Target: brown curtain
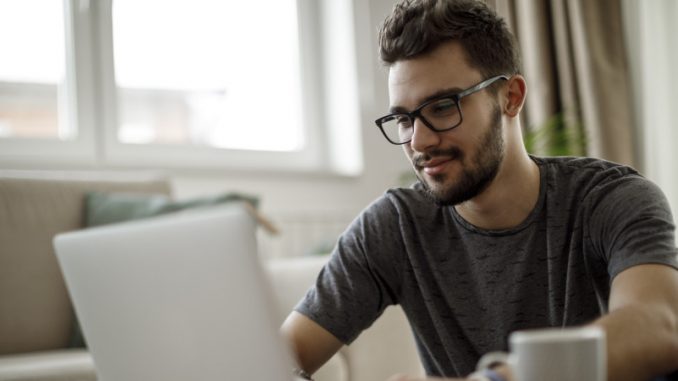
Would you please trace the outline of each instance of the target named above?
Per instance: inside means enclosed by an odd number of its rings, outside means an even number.
[[[633,166],[637,164],[634,148],[633,114],[630,72],[624,40],[621,0],[485,0],[506,19],[521,48],[523,60],[523,71],[528,84],[528,97],[523,117],[524,127],[529,130],[537,129],[556,116],[562,117],[564,128],[569,129],[574,136],[581,130],[585,131],[586,154]]]

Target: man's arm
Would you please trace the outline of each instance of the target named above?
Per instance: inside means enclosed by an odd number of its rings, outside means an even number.
[[[632,267],[619,274],[613,279],[609,301],[609,313],[593,322],[592,325],[600,326],[606,331],[608,364],[608,381],[648,381],[655,377],[668,374],[678,368],[678,271],[666,265],[645,264]],[[510,370],[504,366],[497,370],[512,381]]]
[[[593,323],[605,329],[607,336],[608,360],[608,379],[618,381],[645,381],[659,375],[666,374],[678,369],[678,271],[668,266],[647,264],[635,266],[622,272],[613,280],[609,302],[609,313]]]
[[[344,344],[328,331],[307,317],[295,311],[293,311],[286,319],[281,328],[281,332],[291,345],[297,361],[298,366],[307,373],[312,374],[316,371],[338,351]]]
[[[608,355],[608,381],[647,381],[655,377],[667,374],[678,369],[678,271],[668,266],[647,264],[632,267],[622,272],[613,279],[609,303],[609,313],[592,323],[606,330]],[[503,366],[496,370],[509,380],[513,380],[510,370]],[[417,378],[398,377],[393,379],[412,381],[421,380]]]

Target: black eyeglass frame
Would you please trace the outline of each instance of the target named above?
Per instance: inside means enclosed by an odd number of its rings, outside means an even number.
[[[394,145],[401,145],[409,143],[412,139],[402,142],[395,142],[389,138],[382,125],[384,121],[399,115],[408,117],[413,125],[417,117],[423,122],[425,126],[435,132],[441,132],[448,131],[457,127],[463,123],[463,115],[460,104],[462,98],[484,89],[500,79],[508,80],[510,76],[504,75],[498,75],[485,80],[458,93],[446,94],[436,97],[425,102],[420,105],[414,110],[410,112],[397,112],[386,115],[375,120],[375,123],[387,140]],[[451,127],[440,129],[435,128],[421,113],[422,109],[431,104],[445,98],[452,98],[454,101],[460,116],[459,122]]]

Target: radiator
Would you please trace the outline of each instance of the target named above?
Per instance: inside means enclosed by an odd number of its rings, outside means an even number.
[[[267,216],[278,230],[278,234],[271,234],[262,229],[258,231],[258,237],[259,252],[262,259],[271,259],[312,255],[329,254],[336,243],[339,236],[348,226],[355,216],[340,212],[324,213],[289,213]]]

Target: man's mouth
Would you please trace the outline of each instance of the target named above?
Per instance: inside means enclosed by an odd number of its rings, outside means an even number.
[[[434,176],[439,174],[443,172],[448,164],[452,162],[455,158],[448,157],[444,158],[438,158],[434,159],[421,163],[418,165],[423,171],[425,173],[430,176]]]
[[[430,176],[438,175],[444,172],[450,164],[457,160],[462,160],[462,154],[460,150],[455,148],[451,148],[446,150],[440,150],[436,152],[432,152],[415,157],[413,161],[415,169],[419,172],[422,172]]]

